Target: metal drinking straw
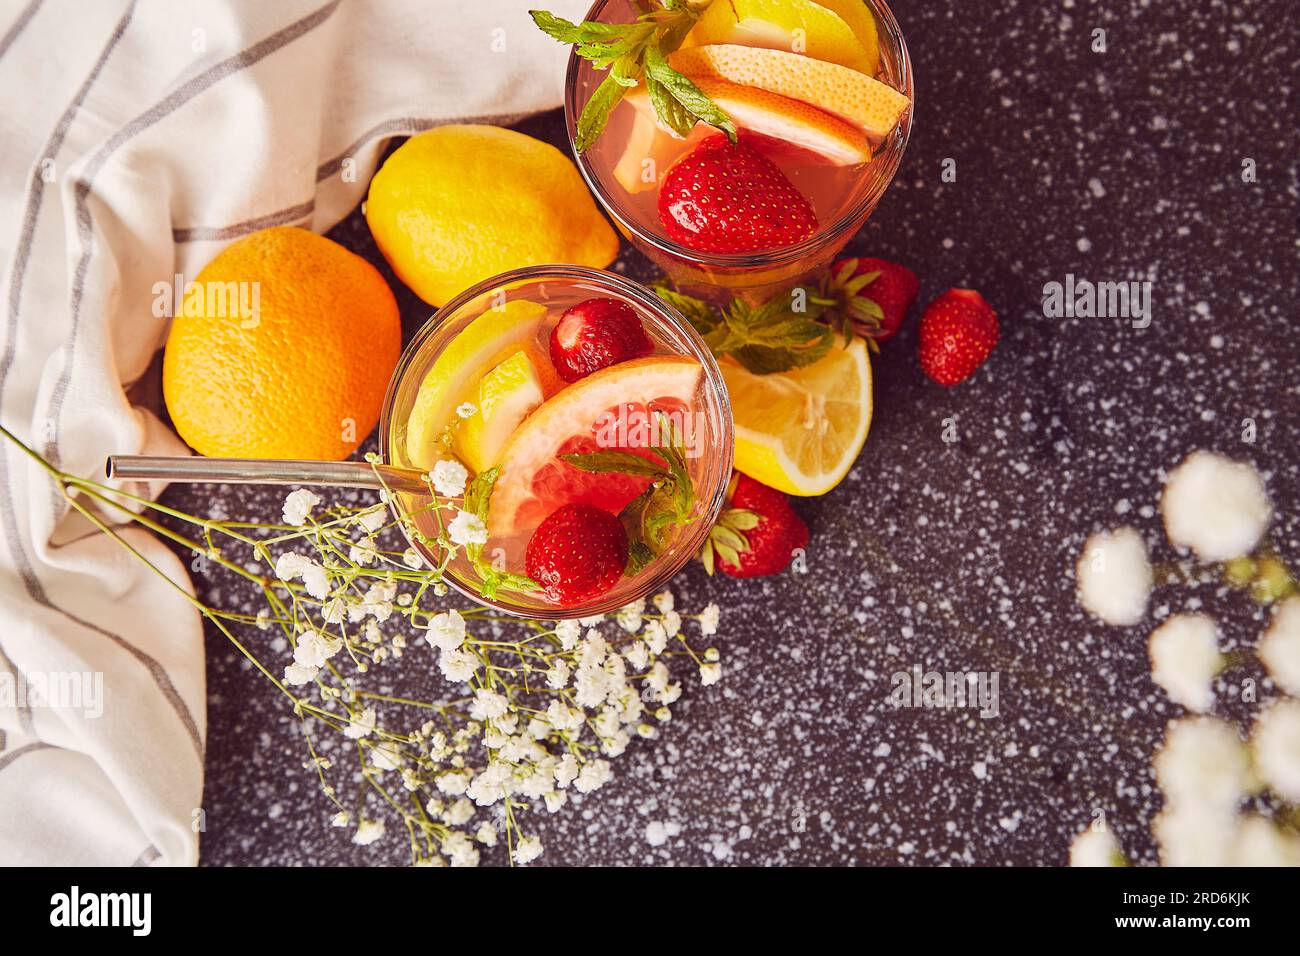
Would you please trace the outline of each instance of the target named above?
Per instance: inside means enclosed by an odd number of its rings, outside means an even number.
[[[364,462],[155,456],[115,455],[106,460],[105,471],[107,478],[134,479],[159,479],[175,482],[310,485],[382,490],[385,486],[394,491],[429,494],[429,487],[417,470]]]

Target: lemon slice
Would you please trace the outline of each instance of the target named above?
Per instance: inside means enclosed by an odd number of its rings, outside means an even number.
[[[729,44],[785,50],[841,65],[871,75],[877,70],[879,60],[874,21],[859,0],[829,0],[824,5],[810,0],[729,0],[710,4],[686,38],[685,47],[714,44]],[[834,11],[833,6],[850,15],[851,23]],[[855,5],[866,17],[856,16]]]
[[[768,375],[754,375],[729,358],[719,364],[729,391],[735,419],[735,468],[752,478],[787,493],[802,496],[824,495],[844,479],[866,440],[873,412],[871,370],[865,341],[855,338],[848,347],[836,346],[826,357],[807,367]]]
[[[477,474],[495,464],[504,445],[526,416],[543,402],[545,396],[541,377],[527,354],[522,350],[516,352],[485,375],[478,385],[476,397],[468,399],[476,405],[476,410],[456,426],[453,447],[460,460]]]
[[[512,300],[500,308],[491,308],[468,324],[449,344],[439,356],[421,384],[407,422],[406,449],[411,466],[426,470],[433,466],[445,444],[447,429],[458,405],[467,400],[472,388],[485,373],[536,338],[546,310],[542,305],[522,300]]]

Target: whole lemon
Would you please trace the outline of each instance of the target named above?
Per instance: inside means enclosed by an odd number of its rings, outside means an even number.
[[[397,275],[424,300],[437,307],[473,284],[504,271],[536,264],[567,263],[602,268],[617,256],[619,239],[596,207],[575,166],[555,147],[516,131],[485,125],[446,125],[414,136],[392,153],[371,182],[364,212],[374,238]]]
[[[209,456],[340,460],[347,457],[374,427],[402,345],[398,305],[382,276],[372,265],[329,239],[297,227],[276,227],[253,233],[225,248],[188,284],[168,337],[163,364],[163,389],[168,411],[179,434],[196,451]]]

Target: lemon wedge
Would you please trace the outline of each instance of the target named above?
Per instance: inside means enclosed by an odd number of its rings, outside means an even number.
[[[874,21],[860,0],[828,0],[825,4],[808,0],[729,0],[710,4],[686,38],[684,47],[714,44],[728,44],[784,50],[844,66],[869,75],[874,74],[880,63]],[[849,16],[851,23],[834,10],[834,6]]]
[[[452,423],[457,406],[467,401],[476,404],[476,384],[489,371],[536,339],[546,308],[538,304],[522,300],[513,300],[498,308],[490,308],[467,325],[448,345],[437,358],[421,384],[406,425],[406,452],[411,466],[424,470],[431,468],[447,445],[448,426]]]
[[[791,495],[812,496],[827,493],[844,479],[862,448],[868,434],[873,411],[871,370],[865,341],[856,338],[846,347],[838,345],[826,356],[811,366],[768,375],[754,375],[730,358],[719,363],[729,391],[735,419],[735,469],[754,479]]]
[[[487,373],[480,382],[475,397],[469,399],[477,408],[455,428],[453,447],[460,460],[477,474],[496,464],[503,447],[528,414],[541,405],[545,396],[541,376],[525,351],[516,352]]]

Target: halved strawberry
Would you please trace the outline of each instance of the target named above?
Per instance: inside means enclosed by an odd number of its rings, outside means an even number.
[[[760,252],[791,245],[810,237],[819,225],[813,207],[776,165],[744,140],[734,145],[723,135],[708,138],[672,166],[665,175],[658,199],[659,218],[669,238],[693,250],[716,253]]]

